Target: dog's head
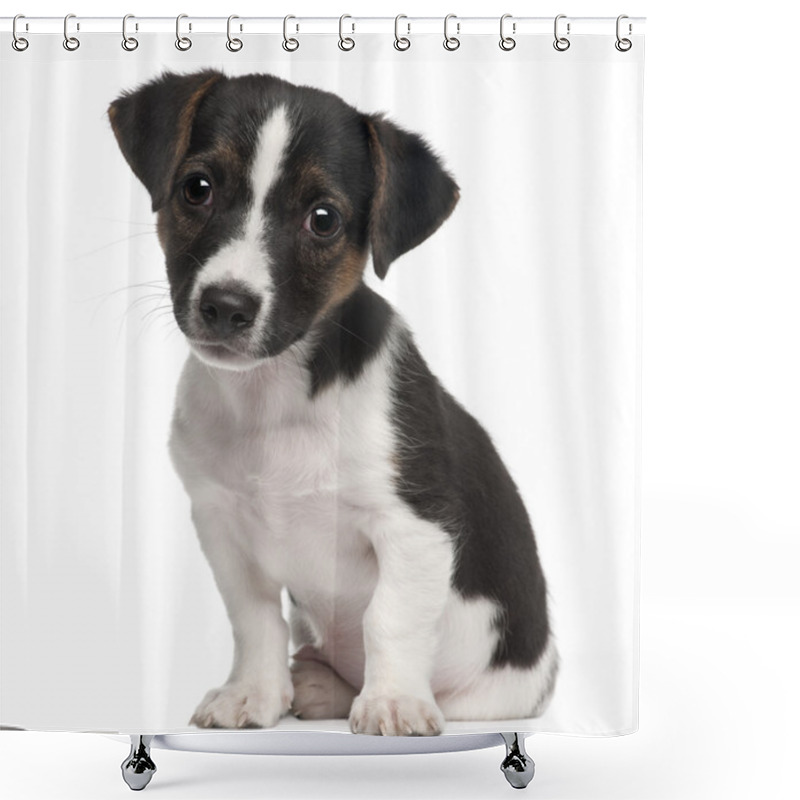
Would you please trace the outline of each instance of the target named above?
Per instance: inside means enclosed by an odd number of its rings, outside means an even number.
[[[267,74],[230,78],[212,70],[184,75],[168,74],[116,99],[108,109],[112,127],[125,158],[151,195],[166,263],[176,321],[199,357],[216,366],[244,370],[298,341],[360,285],[370,250],[376,274],[384,277],[392,261],[430,236],[451,212],[458,198],[458,188],[423,140],[377,115],[364,115],[331,93],[290,84]]]

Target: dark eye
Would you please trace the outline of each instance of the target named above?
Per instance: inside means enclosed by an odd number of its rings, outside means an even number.
[[[186,179],[183,185],[183,195],[185,200],[191,205],[200,206],[209,205],[212,200],[213,194],[210,180],[205,175],[199,174],[190,176]]]
[[[303,225],[304,229],[317,236],[323,238],[330,238],[336,235],[342,227],[342,221],[340,215],[333,207],[326,205],[321,205],[314,208],[305,219]]]

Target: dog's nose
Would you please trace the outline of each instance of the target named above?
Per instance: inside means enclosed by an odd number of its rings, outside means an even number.
[[[209,287],[203,290],[200,299],[200,310],[202,318],[207,327],[223,339],[252,325],[259,310],[259,300],[251,295],[218,287]]]

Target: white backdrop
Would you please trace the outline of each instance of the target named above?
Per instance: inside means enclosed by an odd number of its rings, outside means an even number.
[[[2,156],[3,586],[2,723],[40,729],[159,731],[182,730],[204,691],[225,681],[233,646],[222,604],[189,522],[188,503],[169,463],[166,447],[175,383],[187,349],[169,314],[163,268],[146,191],[133,178],[119,153],[104,113],[111,99],[167,68],[182,72],[213,65],[235,75],[260,70],[335,91],[361,110],[380,111],[429,140],[460,183],[462,199],[452,219],[429,241],[395,264],[380,290],[405,314],[436,374],[491,432],[527,502],[547,577],[562,668],[555,699],[545,716],[517,728],[587,734],[626,733],[636,728],[637,640],[638,277],[640,232],[642,37],[628,54],[615,51],[613,30],[605,35],[575,37],[571,52],[557,53],[549,35],[521,38],[514,52],[501,52],[496,35],[466,38],[458,52],[446,53],[438,36],[418,37],[407,54],[394,50],[391,34],[361,35],[353,53],[340,53],[334,36],[304,38],[299,53],[285,54],[274,36],[249,39],[242,53],[228,53],[222,36],[197,38],[190,52],[179,53],[170,34],[141,36],[137,52],[123,52],[118,35],[84,35],[80,50],[66,53],[58,36],[35,38],[24,55],[4,47]]]
[[[796,717],[800,707],[798,645],[791,633],[800,623],[800,591],[793,571],[800,558],[800,511],[797,506],[800,386],[800,317],[795,313],[800,281],[797,235],[800,120],[792,103],[797,59],[789,43],[800,26],[800,6],[777,0],[759,4],[673,0],[669,3],[641,2],[626,6],[594,0],[572,0],[568,11],[574,15],[636,13],[648,15],[645,123],[645,247],[643,369],[643,533],[641,726],[638,735],[607,740],[540,736],[528,741],[538,767],[530,792],[541,798],[702,800],[723,794],[731,800],[760,796],[788,800],[796,796]],[[475,800],[508,797],[510,790],[497,772],[500,750],[435,756],[307,760],[159,753],[159,794],[175,799],[288,797],[333,799],[447,797]],[[0,737],[0,763],[9,795],[22,800],[56,797],[105,800],[121,789],[118,764],[129,748],[96,736],[4,732]],[[488,0],[460,0],[458,13],[500,15],[511,8]],[[132,7],[112,1],[82,0],[82,13],[123,15]],[[135,12],[173,15],[188,10],[182,3],[140,1]],[[456,8],[449,2],[428,1],[404,6],[405,13],[447,14]],[[38,0],[35,13],[64,14],[66,9],[59,0]],[[331,14],[330,2],[303,0],[303,13]],[[349,13],[373,13],[374,0],[351,0]],[[241,0],[236,13],[262,13],[260,4]],[[566,7],[543,2],[534,13],[556,15]],[[219,3],[194,1],[195,13],[214,13]],[[743,622],[752,646],[740,646]]]

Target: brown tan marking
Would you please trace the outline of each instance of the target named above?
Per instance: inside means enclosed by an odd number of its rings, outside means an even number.
[[[192,93],[180,112],[175,140],[171,174],[174,174],[189,146],[192,128],[197,111],[201,102],[208,91],[223,76],[218,74],[210,77],[205,81]]]
[[[348,245],[344,253],[339,257],[329,297],[315,319],[321,319],[353,293],[360,284],[367,261],[367,253],[353,245]]]

